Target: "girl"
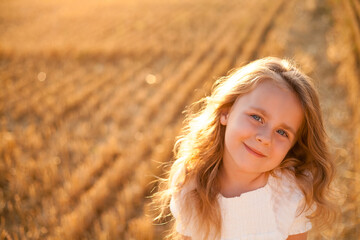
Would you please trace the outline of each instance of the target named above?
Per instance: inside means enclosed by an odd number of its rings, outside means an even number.
[[[168,236],[172,239],[218,239],[285,240],[306,239],[308,230],[312,228],[312,223],[319,227],[330,224],[335,218],[335,206],[330,199],[330,184],[334,176],[334,165],[330,157],[320,109],[318,95],[310,79],[287,61],[271,57],[255,61],[233,72],[228,76],[221,78],[214,84],[211,95],[192,105],[194,111],[187,113],[184,130],[174,146],[175,160],[169,172],[169,177],[162,182],[160,188],[165,185],[164,189],[155,194],[156,203],[161,211],[156,220],[166,216],[166,210],[169,206],[175,221],[172,233]]]

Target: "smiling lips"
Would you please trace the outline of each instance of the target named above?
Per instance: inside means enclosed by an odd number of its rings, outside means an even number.
[[[266,157],[265,155],[258,151],[250,147],[244,143],[244,145],[247,151],[254,155],[258,157]]]

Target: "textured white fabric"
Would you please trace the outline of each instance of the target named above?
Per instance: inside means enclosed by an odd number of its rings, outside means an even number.
[[[245,193],[238,197],[226,198],[219,194],[218,199],[221,210],[222,218],[222,229],[221,240],[278,240],[285,239],[290,235],[302,233],[310,230],[312,226],[310,221],[306,218],[314,209],[306,211],[299,215],[299,210],[302,210],[303,198],[303,194],[297,186],[293,177],[289,175],[278,173],[279,178],[269,176],[268,182],[264,187]],[[170,203],[170,209],[176,220],[176,228],[179,233],[186,236],[192,236],[198,229],[200,225],[196,221],[194,217],[190,219],[183,219],[181,212],[181,208],[183,196],[190,190],[194,189],[194,185],[191,183],[178,194],[173,196]],[[174,177],[174,185],[176,181],[176,177]]]

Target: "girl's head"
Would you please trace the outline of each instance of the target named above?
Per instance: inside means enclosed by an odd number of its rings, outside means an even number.
[[[303,111],[301,103],[295,93],[288,87],[284,81],[280,82],[275,82],[270,79],[263,79],[254,89],[249,92],[238,97],[231,107],[224,109],[220,116],[220,121],[221,125],[226,126],[224,143],[223,166],[230,171],[236,171],[240,173],[260,174],[268,172],[276,168],[282,161],[290,149],[296,142],[298,133],[303,121]]]
[[[321,216],[319,222],[331,221],[333,214],[326,194],[334,174],[334,166],[330,158],[320,109],[319,98],[311,79],[301,72],[288,61],[272,57],[268,57],[253,62],[241,68],[233,70],[230,74],[217,80],[214,85],[210,96],[204,98],[192,105],[187,114],[184,128],[175,145],[174,150],[176,160],[170,171],[168,189],[178,168],[185,168],[186,173],[175,191],[180,191],[190,180],[194,182],[195,188],[185,200],[197,205],[184,211],[191,215],[192,210],[196,209],[196,215],[203,224],[205,236],[212,231],[216,234],[221,231],[221,215],[216,195],[220,192],[219,171],[223,164],[230,158],[235,159],[236,166],[247,172],[264,172],[273,173],[273,169],[280,169],[291,172],[297,179],[297,183],[304,193],[307,206],[317,203],[317,208],[312,217]],[[171,190],[170,195],[175,193]]]
[[[199,101],[202,107],[199,111],[188,115],[184,133],[177,143],[175,150],[178,159],[186,159],[186,166],[190,169],[196,166],[219,166],[224,156],[231,154],[249,154],[248,149],[254,150],[261,154],[252,158],[260,161],[249,162],[249,166],[264,172],[279,168],[295,169],[299,173],[309,169],[313,175],[319,165],[326,165],[328,161],[326,154],[322,155],[322,150],[326,149],[325,144],[325,133],[322,120],[318,96],[311,79],[301,72],[288,61],[276,58],[270,57],[255,61],[239,69],[235,70],[229,75],[218,80],[214,85],[211,95]],[[270,158],[271,162],[266,162],[266,158]]]

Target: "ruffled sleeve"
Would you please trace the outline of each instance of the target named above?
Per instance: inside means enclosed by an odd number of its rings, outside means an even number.
[[[306,210],[306,208],[299,216],[300,211],[303,209],[304,199],[302,199],[299,203],[296,213],[296,215],[293,221],[289,230],[289,235],[293,235],[303,233],[309,231],[312,227],[311,221],[307,218],[316,208],[314,204],[311,208],[310,208]]]
[[[170,209],[175,219],[176,229],[177,232],[185,236],[191,236],[192,231],[191,224],[186,224],[182,223],[185,221],[181,218],[181,213],[180,208],[181,210],[181,204],[179,203],[179,199],[174,196],[172,196],[170,203]]]
[[[191,186],[189,185],[190,186],[185,186],[181,191],[173,194],[170,201],[170,210],[175,219],[176,229],[177,232],[185,236],[191,236],[193,231],[192,227],[197,225],[193,225],[193,218],[188,219],[183,215],[181,209],[184,205],[184,195],[191,190]],[[181,175],[183,170],[185,169],[179,169],[179,171],[175,173],[173,180],[171,184],[172,187],[175,187],[178,182],[177,181]]]
[[[310,216],[314,209],[314,207],[309,209],[305,208],[304,212],[300,212],[303,208],[305,201],[304,195],[298,186],[297,186],[295,177],[291,174],[287,172],[283,171],[284,172],[278,171],[276,173],[277,177],[272,179],[275,181],[270,181],[272,192],[272,196],[273,210],[275,214],[276,218],[276,223],[279,231],[282,233],[283,239],[285,239],[290,235],[294,235],[302,233],[309,231],[312,227],[310,220],[306,216]]]

